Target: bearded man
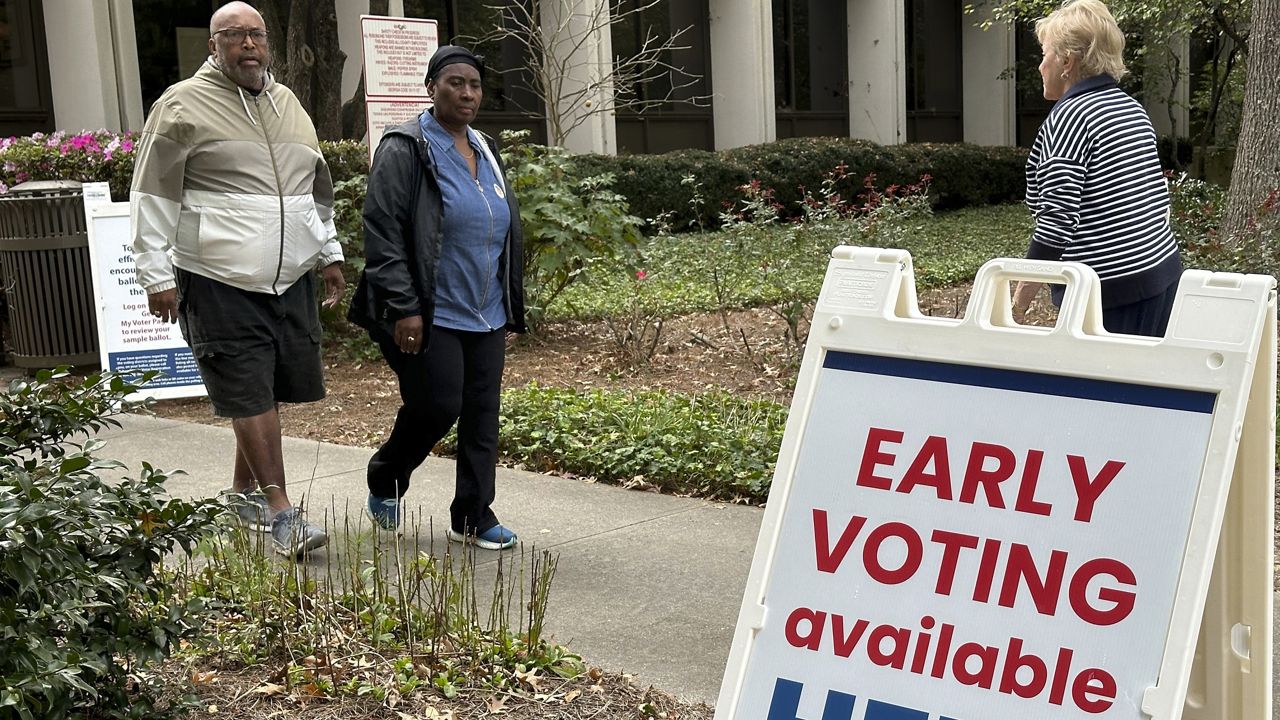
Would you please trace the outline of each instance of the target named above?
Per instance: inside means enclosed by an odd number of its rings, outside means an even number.
[[[326,307],[339,302],[345,285],[340,268],[343,257],[332,220],[333,184],[318,145],[313,123],[290,90],[274,81],[270,72],[270,37],[261,15],[245,2],[230,2],[217,10],[210,21],[209,58],[193,76],[170,87],[153,105],[139,144],[130,202],[137,281],[147,291],[150,314],[166,322],[177,322],[193,353],[216,415],[231,418],[236,442],[232,487],[224,493],[242,523],[270,533],[279,553],[298,558],[328,542],[326,532],[308,523],[286,493],[278,402],[315,402],[324,396],[314,272],[323,275]]]

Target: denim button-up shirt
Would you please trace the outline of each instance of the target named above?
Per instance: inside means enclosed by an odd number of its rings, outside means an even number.
[[[433,154],[443,201],[443,236],[436,276],[434,325],[466,331],[490,331],[503,327],[507,320],[503,299],[503,286],[499,275],[499,261],[510,224],[509,210],[505,198],[505,183],[496,173],[473,136],[470,143],[478,171],[476,178],[471,176],[468,161],[455,148],[452,135],[429,113],[422,113],[420,125],[422,133]]]

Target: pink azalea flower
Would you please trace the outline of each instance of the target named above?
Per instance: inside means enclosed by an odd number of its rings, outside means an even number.
[[[647,279],[648,274],[646,270],[642,269],[636,272],[636,279],[639,281],[643,281]]]

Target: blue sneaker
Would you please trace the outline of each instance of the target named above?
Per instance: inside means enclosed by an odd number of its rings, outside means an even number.
[[[378,529],[390,532],[397,531],[400,523],[400,511],[398,498],[381,497],[369,494],[367,504],[367,514]]]
[[[517,543],[517,537],[515,533],[498,524],[481,533],[460,533],[449,527],[447,534],[448,538],[454,542],[469,543],[483,549],[492,550],[500,550],[512,547]]]

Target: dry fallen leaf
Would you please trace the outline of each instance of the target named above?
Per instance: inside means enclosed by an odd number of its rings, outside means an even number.
[[[486,704],[489,714],[499,714],[507,711],[505,697],[494,696],[486,699]]]
[[[196,671],[192,672],[191,680],[194,685],[207,685],[217,683],[219,674],[217,670],[211,670],[206,672]]]
[[[563,704],[568,704],[577,699],[582,693],[581,689],[575,689],[566,694],[563,700]]]
[[[521,672],[517,671],[515,674],[517,678],[531,689],[536,692],[540,691],[542,678],[537,675],[539,669],[535,668],[527,672]]]
[[[282,695],[286,693],[287,689],[282,685],[268,682],[254,689],[252,692],[267,696]]]

